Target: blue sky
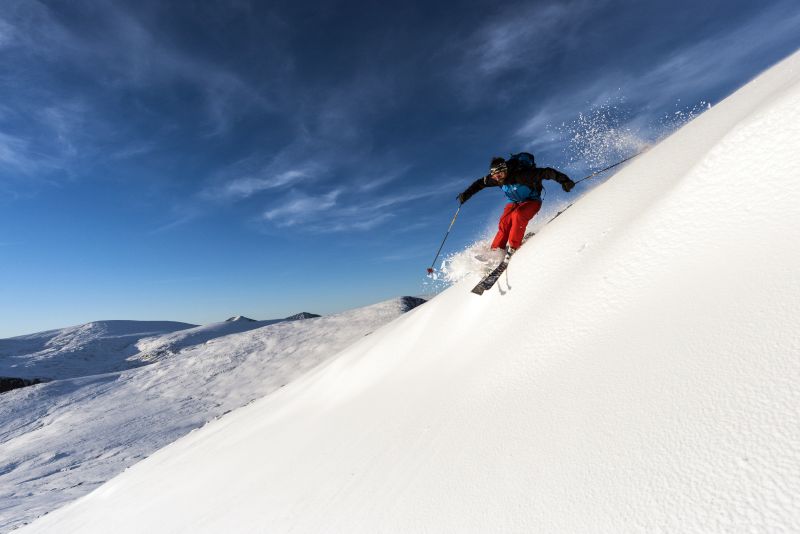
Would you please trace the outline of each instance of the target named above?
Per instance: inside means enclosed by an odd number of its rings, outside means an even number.
[[[471,1],[436,3],[206,1],[69,1],[5,0],[0,15],[0,338],[102,319],[158,319],[205,323],[240,314],[268,320],[305,310],[324,314],[430,289],[424,275],[457,206],[454,196],[484,172],[492,155],[524,150],[535,151],[539,165],[557,167],[576,178],[630,151],[635,142],[610,141],[609,132],[652,141],[706,103],[715,103],[800,46],[800,5],[795,1],[607,1],[513,2]],[[499,191],[483,191],[464,207],[445,248],[445,254],[475,240],[492,226],[504,203]],[[544,202],[555,205],[567,198],[554,186]]]

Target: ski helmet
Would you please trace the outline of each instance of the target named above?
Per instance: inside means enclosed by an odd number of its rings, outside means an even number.
[[[490,163],[490,174],[494,175],[499,173],[506,172],[508,169],[507,164],[505,159],[501,157],[493,157]]]

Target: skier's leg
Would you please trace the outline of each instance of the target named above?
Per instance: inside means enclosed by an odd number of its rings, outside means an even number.
[[[541,206],[541,202],[537,201],[527,201],[518,204],[516,209],[510,214],[510,222],[508,236],[508,243],[510,247],[516,249],[521,246],[527,225],[539,210]]]
[[[512,225],[512,215],[515,210],[516,204],[514,203],[510,203],[506,205],[503,213],[500,218],[498,225],[498,231],[492,243],[491,247],[492,249],[501,248],[505,248],[507,242],[509,237],[509,232]]]

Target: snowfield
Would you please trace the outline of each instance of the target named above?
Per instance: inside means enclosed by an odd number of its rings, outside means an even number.
[[[238,316],[225,321],[184,329],[168,334],[143,338],[136,343],[136,355],[131,358],[143,361],[153,361],[172,355],[184,348],[205,343],[213,339],[232,334],[245,332],[284,321],[285,319],[262,321],[256,321]]]
[[[85,496],[21,529],[23,533],[375,532],[800,532],[800,96],[800,55],[795,53],[637,159],[611,179],[591,191],[521,248],[496,286],[480,298],[470,293],[474,276],[365,337],[290,384],[177,440]],[[256,347],[236,347],[242,355]]]
[[[165,334],[191,328],[196,325],[174,322],[128,321],[98,321],[77,326],[0,340],[0,376],[24,378],[63,379],[128,369],[142,364],[127,359],[138,352],[135,346],[137,341],[146,337],[159,337]]]
[[[5,531],[53,510],[85,494],[153,452],[211,420],[281,388],[342,349],[420,303],[418,299],[402,298],[326,317],[287,321],[233,321],[192,328],[133,343],[143,351],[132,357],[141,368],[60,380],[16,390],[0,395],[0,531]],[[143,331],[133,322],[128,322],[128,330]],[[53,358],[67,364],[71,358]],[[117,360],[115,352],[109,354],[111,360]],[[157,348],[159,359],[151,358]],[[105,366],[92,359],[99,369]]]

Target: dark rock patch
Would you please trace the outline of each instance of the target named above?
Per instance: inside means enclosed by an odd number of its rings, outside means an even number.
[[[403,312],[407,312],[416,307],[427,302],[426,300],[418,297],[405,296],[401,298],[401,305]]]
[[[32,379],[28,379],[9,377],[0,377],[0,393],[1,393],[45,382],[43,380],[36,378]]]
[[[285,318],[285,320],[297,320],[315,318],[320,317],[320,315],[315,314],[307,312],[302,312]]]

